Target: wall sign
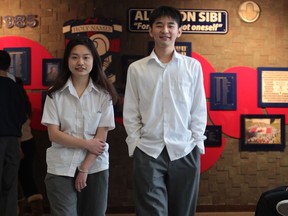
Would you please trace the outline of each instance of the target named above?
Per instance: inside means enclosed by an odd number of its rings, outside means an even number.
[[[222,127],[218,125],[207,125],[204,134],[207,138],[204,142],[205,147],[217,147],[221,146],[222,138]]]
[[[103,68],[108,78],[112,82],[116,82],[116,72],[118,69],[116,63],[116,59],[119,58],[120,48],[120,37],[122,30],[122,26],[115,19],[99,17],[93,17],[80,20],[78,19],[74,19],[66,21],[63,26],[63,31],[65,38],[66,42],[75,37],[80,36],[84,36],[88,37],[93,41],[103,63]]]
[[[288,68],[284,67],[259,67],[258,70],[258,106],[261,107],[288,107]]]
[[[192,43],[190,42],[180,42],[176,41],[175,44],[175,50],[179,53],[183,55],[190,56],[191,58],[192,54]],[[148,41],[148,54],[150,54],[154,48],[154,41],[150,41],[149,43]]]
[[[190,9],[188,10],[179,10],[182,16],[182,29],[184,34],[206,33],[207,34],[226,34],[228,31],[228,12],[224,10],[205,10],[207,9],[199,10],[194,10]],[[149,15],[153,9],[128,9],[128,27],[130,32],[148,32],[149,28]]]
[[[251,1],[246,1],[241,4],[238,10],[238,13],[242,21],[249,23],[253,23],[253,22],[257,21],[260,15],[260,8],[255,2]]]
[[[211,85],[210,92],[210,99],[211,105],[210,109],[213,110],[236,110],[236,89],[237,91],[236,84],[236,74],[234,73],[211,73],[210,76],[210,81]]]
[[[0,29],[3,25],[3,27],[10,28],[16,27],[21,28],[29,27],[33,28],[37,26],[39,23],[39,21],[37,19],[37,15],[18,15],[14,16],[8,15],[7,16],[3,16],[5,17],[0,16]]]

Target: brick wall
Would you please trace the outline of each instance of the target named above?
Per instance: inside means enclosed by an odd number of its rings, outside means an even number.
[[[153,8],[164,4],[174,6],[180,9],[216,9],[227,10],[229,17],[229,32],[224,35],[187,34],[182,36],[181,41],[192,41],[193,50],[201,55],[209,61],[218,72],[234,66],[246,66],[256,68],[260,66],[275,66],[283,67],[288,65],[288,16],[287,12],[288,6],[287,0],[280,0],[276,2],[272,0],[257,0],[262,11],[260,19],[254,23],[243,23],[238,16],[237,10],[242,0],[229,1],[225,0],[160,0],[156,1],[148,0],[143,1],[125,0],[120,1],[112,0],[96,0],[92,1],[84,0],[48,0],[0,0],[0,16],[26,14],[37,14],[40,24],[35,28],[15,28],[7,29],[2,25],[0,32],[1,37],[11,35],[22,36],[40,43],[55,57],[61,58],[64,50],[64,38],[62,32],[62,26],[65,21],[77,18],[81,19],[94,16],[99,16],[116,18],[123,26],[123,33],[121,37],[121,54],[128,54],[147,55],[147,42],[150,40],[148,34],[128,33],[127,28],[127,9],[132,8]],[[229,206],[255,206],[261,192],[267,189],[288,183],[288,164],[287,149],[283,152],[239,152],[239,140],[224,135],[227,140],[225,148],[220,158],[215,165],[201,175],[201,183],[199,199],[199,206],[225,206],[229,211]],[[115,130],[109,134],[110,152],[110,181],[109,208],[123,208],[133,206],[132,193],[131,160],[128,156],[125,140],[126,134],[123,126],[118,124]],[[38,173],[37,178],[40,189],[45,193],[43,179],[46,171],[45,162],[45,149],[50,145],[46,132],[34,131],[38,146],[38,152],[36,168]],[[118,77],[121,73],[121,65],[119,65]],[[123,87],[121,82],[117,81],[117,85]]]

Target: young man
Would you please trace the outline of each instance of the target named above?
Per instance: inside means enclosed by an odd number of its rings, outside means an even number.
[[[145,216],[150,215],[164,216],[171,215],[191,216],[195,214],[198,193],[200,174],[200,153],[204,153],[204,133],[207,119],[206,100],[203,82],[202,68],[199,62],[193,58],[181,55],[175,51],[175,40],[181,36],[181,15],[179,11],[171,7],[162,6],[154,10],[149,17],[150,27],[149,35],[154,39],[155,45],[154,49],[149,56],[131,64],[128,72],[124,103],[124,125],[128,135],[127,142],[130,156],[133,156],[133,176],[134,182],[136,214]]]
[[[22,125],[26,120],[24,105],[24,99],[17,84],[12,79],[8,77],[7,72],[9,68],[11,60],[9,55],[6,51],[0,50],[0,98],[1,102],[0,111],[0,216],[17,216],[17,202],[18,192],[17,188],[18,178],[18,169],[20,158],[20,143],[21,129]]]

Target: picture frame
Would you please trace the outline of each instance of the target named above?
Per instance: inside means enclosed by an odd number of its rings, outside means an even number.
[[[237,83],[236,81],[237,77],[235,73],[221,73],[217,72],[215,73],[211,73],[210,76],[210,110],[236,110],[237,106]]]
[[[207,139],[205,140],[204,141],[204,146],[207,147],[220,147],[222,143],[222,126],[218,125],[206,125],[206,127],[204,135],[205,135]]]
[[[189,56],[192,57],[192,43],[190,42],[180,42],[176,41],[175,44],[175,50],[179,53],[183,55]]]
[[[259,67],[258,69],[257,67],[258,77],[258,106],[261,107],[288,107],[288,68],[286,67]]]
[[[121,82],[125,84],[126,84],[127,74],[128,69],[129,65],[135,61],[139,60],[145,57],[144,55],[122,55],[121,58],[122,67]]]
[[[4,50],[8,52],[11,58],[11,61],[9,69],[9,73],[16,77],[18,77],[22,79],[24,85],[30,85],[31,83],[31,51],[30,47],[17,47],[13,48],[4,48]]]
[[[284,151],[285,145],[285,115],[279,114],[243,114],[240,116],[241,120],[241,129],[240,150],[245,151]]]
[[[175,50],[179,53],[183,55],[189,56],[192,57],[192,43],[190,42],[180,42],[176,41],[175,44]],[[148,53],[149,55],[152,51],[154,47],[154,41],[149,41],[148,44]]]
[[[62,68],[62,59],[58,58],[54,58],[50,59],[43,59],[42,62],[42,85],[44,86],[48,86],[52,84],[53,82],[57,77]]]

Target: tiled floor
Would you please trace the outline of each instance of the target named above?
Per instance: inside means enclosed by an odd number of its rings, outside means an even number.
[[[202,212],[198,213],[196,213],[196,216],[254,216],[254,212],[210,212],[208,213]],[[105,216],[135,216],[135,214],[108,214]]]
[[[254,212],[210,212],[208,213],[202,212],[200,213],[196,213],[196,216],[254,216]],[[106,216],[135,216],[135,214],[106,214]],[[45,216],[49,216],[49,214],[45,214]]]
[[[211,213],[213,212],[206,213],[202,212],[204,213],[196,213],[196,216],[254,216],[254,212],[217,212]]]

